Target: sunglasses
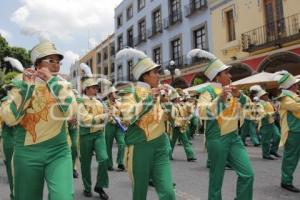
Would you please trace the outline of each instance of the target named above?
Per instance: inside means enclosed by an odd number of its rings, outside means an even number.
[[[43,59],[45,60],[41,60],[43,61],[50,64],[55,64],[62,65],[62,62],[60,60],[52,59]]]

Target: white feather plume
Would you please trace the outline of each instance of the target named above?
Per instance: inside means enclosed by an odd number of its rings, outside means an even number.
[[[14,58],[10,57],[5,57],[4,60],[5,62],[9,62],[12,66],[14,68],[20,72],[23,72],[24,70],[24,68],[20,61]]]
[[[195,57],[201,58],[205,58],[211,60],[215,60],[217,57],[211,53],[201,49],[193,49],[189,51],[187,55],[187,58],[191,59]]]
[[[276,72],[275,72],[273,76],[273,80],[275,81],[279,81],[282,77],[283,75],[288,74],[289,74],[289,72],[285,70],[280,71]]]
[[[132,48],[125,48],[121,50],[116,54],[116,60],[118,60],[124,58],[138,58],[139,60],[147,57],[147,55],[143,52],[139,50]]]
[[[105,78],[98,78],[97,81],[98,83],[102,83],[109,86],[112,85],[112,82]]]
[[[262,90],[263,90],[260,85],[254,85],[250,87],[250,91],[252,92],[256,91],[254,92],[258,92]]]
[[[80,66],[80,68],[84,71],[85,75],[85,76],[89,77],[93,77],[93,75],[91,69],[87,64],[83,63],[81,63]]]

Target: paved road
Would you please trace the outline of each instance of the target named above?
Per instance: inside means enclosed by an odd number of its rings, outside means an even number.
[[[206,162],[206,154],[203,148],[203,138],[197,135],[193,141],[198,160],[194,163],[186,162],[186,158],[182,146],[176,146],[173,155],[175,161],[172,161],[174,180],[177,184],[176,189],[176,194],[177,200],[207,200],[208,182],[208,171],[205,166]],[[300,200],[300,194],[292,193],[284,190],[279,187],[280,181],[280,177],[281,159],[274,161],[269,161],[261,159],[261,148],[253,147],[247,147],[255,172],[254,195],[255,200]],[[127,173],[123,172],[114,171],[109,173],[110,182],[110,186],[107,190],[111,200],[131,200],[131,187]],[[236,180],[236,176],[235,171],[227,170],[224,178],[223,191],[223,200],[233,200],[235,196]],[[9,200],[9,190],[3,164],[0,164],[0,200]],[[96,194],[91,198],[84,198],[82,194],[82,184],[81,179],[75,179],[75,200],[88,199],[99,199]],[[300,168],[298,165],[294,178],[294,184],[300,188]],[[158,200],[154,188],[149,188],[148,196],[147,200]],[[92,170],[95,178],[97,164],[93,161]],[[45,188],[45,199],[47,199],[47,192]],[[114,156],[116,153],[116,148],[114,148]]]

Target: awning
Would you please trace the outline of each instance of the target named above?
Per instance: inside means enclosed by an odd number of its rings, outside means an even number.
[[[262,86],[263,88],[268,89],[273,89],[278,88],[278,86],[277,82],[273,80],[273,73],[264,72],[260,72],[260,73],[255,74],[246,78],[233,82],[232,81],[232,85],[234,85],[238,87],[240,89],[247,89],[253,85],[258,84]]]

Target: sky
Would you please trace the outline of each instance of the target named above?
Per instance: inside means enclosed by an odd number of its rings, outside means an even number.
[[[0,0],[0,34],[6,38],[10,46],[15,46],[22,47],[29,50],[38,43],[41,39],[48,39],[55,43],[56,47],[65,57],[61,69],[61,73],[69,74],[69,69],[72,63],[98,44],[108,36],[114,32],[114,8],[123,0]]]

